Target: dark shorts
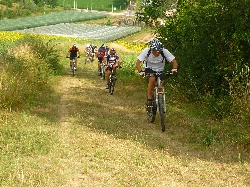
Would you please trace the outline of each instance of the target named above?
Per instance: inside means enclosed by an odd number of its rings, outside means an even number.
[[[102,63],[101,62],[103,61],[104,57],[98,57],[98,62]]]
[[[109,67],[106,68],[106,72],[108,72],[108,73],[112,71],[112,68],[113,67],[113,68],[116,67],[116,63],[114,63],[113,66],[107,66]]]
[[[74,60],[72,59],[77,57],[75,56],[70,56],[70,60]]]
[[[156,73],[156,71],[153,71],[153,70],[149,68],[145,68],[145,72],[146,74],[149,73]]]
[[[158,72],[151,70],[153,69],[147,68],[145,68],[145,74],[156,73]],[[160,77],[162,81],[164,78],[163,73]],[[154,75],[150,75],[150,77],[152,76]],[[161,72],[162,72],[162,71],[161,70]]]

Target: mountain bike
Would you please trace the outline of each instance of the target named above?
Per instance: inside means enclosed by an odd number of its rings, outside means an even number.
[[[145,75],[146,77],[155,76],[156,81],[155,83],[153,96],[152,107],[147,106],[147,116],[148,120],[150,123],[154,123],[155,121],[156,113],[158,112],[160,115],[162,131],[163,133],[165,130],[165,124],[164,120],[166,111],[167,113],[166,104],[165,92],[164,88],[161,83],[167,75],[172,75],[172,71],[169,71],[165,72],[149,73]]]
[[[70,68],[72,72],[73,77],[75,75],[76,67],[75,59],[78,58],[80,58],[80,56],[76,57],[73,57],[72,59],[72,63],[70,64]],[[71,57],[67,57],[65,58],[69,58]]]
[[[85,64],[87,64],[87,62],[93,62],[94,60],[94,54],[92,52],[88,51],[87,53],[86,51]]]
[[[117,79],[114,73],[113,64],[109,64],[111,65],[108,65],[108,71],[110,71],[108,86],[108,89],[111,96],[114,92],[114,90],[115,84]],[[122,68],[117,66],[116,66],[115,68]]]

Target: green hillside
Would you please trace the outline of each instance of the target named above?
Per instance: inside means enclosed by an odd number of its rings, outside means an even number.
[[[123,63],[123,68],[117,71],[117,81],[114,94],[111,96],[105,88],[106,81],[97,76],[97,59],[92,63],[84,63],[85,58],[83,52],[78,62],[78,69],[74,78],[69,70],[69,60],[64,56],[73,42],[66,37],[56,41],[49,37],[42,40],[34,37],[28,37],[12,43],[13,35],[6,31],[4,39],[10,38],[9,42],[3,42],[0,51],[2,55],[1,65],[0,124],[0,187],[7,187],[122,187],[170,187],[174,186],[197,187],[202,186],[206,187],[231,186],[245,187],[250,185],[249,144],[242,139],[247,137],[247,132],[243,132],[243,126],[235,128],[237,124],[233,124],[231,129],[227,119],[217,120],[206,114],[206,109],[204,105],[184,102],[179,98],[179,94],[175,88],[174,80],[166,79],[165,87],[167,92],[166,132],[161,132],[159,115],[157,114],[155,123],[148,123],[145,108],[146,80],[134,73],[135,63],[138,53],[127,49],[116,42],[106,44],[111,47],[115,47]],[[77,45],[83,51],[88,41],[78,41]]]
[[[92,5],[92,9],[95,10],[100,10],[111,11],[112,9],[112,4],[115,10],[116,9],[115,11],[125,10],[128,4],[129,3],[125,0],[105,0],[101,1],[97,0],[91,0],[89,1],[76,1],[76,5],[75,6],[80,9],[87,9],[87,7],[90,11]],[[69,6],[73,8],[74,6],[74,0],[58,0],[58,5],[61,6]]]

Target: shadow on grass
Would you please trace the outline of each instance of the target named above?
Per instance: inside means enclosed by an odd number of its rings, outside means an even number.
[[[64,115],[72,125],[83,126],[87,127],[94,132],[111,134],[117,138],[127,140],[133,140],[153,149],[157,149],[172,155],[185,158],[193,159],[197,158],[207,160],[212,160],[220,162],[239,162],[239,152],[233,150],[235,148],[224,147],[215,143],[211,146],[207,146],[202,143],[202,137],[198,137],[193,133],[194,126],[206,123],[211,126],[215,121],[206,121],[188,116],[185,110],[185,106],[179,105],[178,102],[175,106],[171,105],[176,101],[170,100],[167,101],[169,110],[166,116],[166,132],[161,133],[160,118],[157,114],[155,123],[148,123],[146,116],[145,105],[146,97],[145,93],[146,87],[145,81],[140,78],[136,78],[132,81],[128,77],[127,81],[122,75],[119,80],[119,74],[123,73],[121,69],[117,71],[118,80],[116,85],[114,94],[111,96],[105,88],[106,81],[101,79],[97,74],[95,61],[93,64],[81,65],[73,78],[70,72],[66,71],[62,78],[65,82],[62,90],[59,89],[58,92],[53,93],[46,105],[46,109],[42,110],[34,110],[33,113],[53,122],[60,121],[60,116]],[[248,157],[247,153],[241,152],[241,161],[247,161]],[[64,114],[59,114],[63,111],[59,108],[64,108]]]

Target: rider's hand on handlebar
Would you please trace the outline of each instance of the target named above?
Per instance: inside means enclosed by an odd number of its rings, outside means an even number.
[[[139,73],[139,75],[144,77],[145,75],[145,71],[142,71],[142,69]]]
[[[174,67],[171,71],[173,75],[176,74],[177,74],[177,69],[175,68]]]

